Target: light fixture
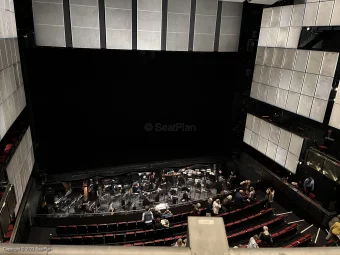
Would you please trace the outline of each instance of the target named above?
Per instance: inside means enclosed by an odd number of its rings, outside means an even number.
[[[302,162],[302,161],[300,161],[299,163],[301,166]]]
[[[310,27],[307,27],[307,31],[311,30],[310,29]]]

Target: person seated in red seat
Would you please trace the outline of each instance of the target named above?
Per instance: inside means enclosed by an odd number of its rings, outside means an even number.
[[[247,248],[259,248],[258,243],[257,245],[257,240],[259,240],[259,239],[258,235],[253,235],[255,236],[251,237],[247,246]]]
[[[185,244],[184,244],[182,239],[180,239],[182,238],[178,239],[174,246],[175,247],[185,247]]]
[[[251,201],[248,198],[248,200],[244,198],[245,194],[243,190],[238,190],[240,191],[235,194],[234,202],[236,207],[241,208],[245,207],[248,204],[246,203]]]
[[[169,218],[173,217],[173,215],[171,211],[167,209],[162,215],[162,218],[166,219]]]
[[[222,205],[222,209],[221,207],[222,213],[223,213],[231,211],[231,210],[233,203],[232,199],[232,195],[229,195],[223,200]]]
[[[213,214],[213,199],[211,198],[208,199],[206,214],[208,216],[212,216]]]
[[[259,240],[261,240],[261,247],[268,247],[272,246],[273,241],[272,238],[271,234],[269,233],[268,228],[269,227],[265,226],[263,228],[263,232],[261,232],[259,236]]]
[[[197,203],[194,207],[192,214],[192,216],[200,216],[200,210],[201,204],[199,203]]]
[[[314,183],[315,183],[313,178],[311,177],[307,177],[309,178],[306,178],[303,184],[303,186],[306,192],[306,195],[309,196],[309,195],[314,189]]]
[[[155,230],[159,229],[163,229],[163,224],[162,226],[161,219],[160,218],[156,218],[155,225],[154,223],[154,228]]]
[[[222,207],[219,199],[216,199],[213,203],[213,213],[214,215],[218,215],[221,208]]]

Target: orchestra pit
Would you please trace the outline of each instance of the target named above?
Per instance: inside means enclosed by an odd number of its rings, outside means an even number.
[[[240,255],[252,253],[289,255],[294,254],[339,254],[340,238],[340,75],[340,1],[263,0],[0,0],[0,254],[123,254],[160,254],[195,255],[218,254]]]

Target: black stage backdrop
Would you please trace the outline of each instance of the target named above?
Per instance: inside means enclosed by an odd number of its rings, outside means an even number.
[[[117,165],[187,157],[223,155],[229,155],[233,145],[232,120],[233,92],[244,82],[245,72],[243,57],[238,53],[219,53],[165,52],[94,50],[51,48],[32,48],[24,51],[27,94],[28,100],[32,107],[34,140],[38,145],[37,159],[41,169],[45,169],[52,173]],[[184,125],[191,131],[157,131],[160,125]],[[145,125],[150,128],[147,123],[152,125],[153,131],[145,131]]]

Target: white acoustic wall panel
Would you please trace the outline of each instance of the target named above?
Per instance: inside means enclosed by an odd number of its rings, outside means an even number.
[[[161,50],[161,37],[162,15],[162,0],[138,0],[137,3],[137,49],[144,50]]]
[[[289,151],[295,155],[298,156],[300,156],[300,153],[302,148],[303,142],[303,138],[294,134],[292,134],[290,142]]]
[[[2,140],[6,133],[20,114],[26,105],[22,78],[19,49],[18,44],[13,1],[1,1],[7,4],[1,5],[0,3],[0,140]],[[43,16],[38,18],[43,19]],[[45,10],[48,12],[48,8]]]
[[[297,167],[299,162],[299,158],[293,154],[289,152],[288,151],[285,165],[285,168],[295,174],[296,172]]]
[[[321,65],[323,61],[324,52],[320,51],[310,51],[309,59],[308,61],[307,68],[307,72],[309,73],[320,74]]]
[[[324,55],[321,68],[321,75],[326,76],[332,77],[334,76],[336,67],[338,62],[339,54],[340,53],[330,52],[325,52]]]
[[[339,26],[340,24],[340,2],[338,1],[334,1],[333,14],[332,12],[331,24],[329,25],[334,26]]]
[[[280,129],[280,133],[279,146],[284,149],[287,150],[289,149],[289,146],[291,138],[291,133],[283,129]]]
[[[268,144],[268,140],[261,136],[259,136],[259,138],[258,149],[261,153],[266,154]]]
[[[339,53],[329,52],[288,49],[265,47],[259,47],[257,61],[254,71],[253,80],[250,97],[300,115],[314,120],[322,123],[332,87],[334,73],[339,57]]]
[[[305,50],[297,50],[296,55],[295,61],[294,65],[293,70],[303,72],[305,72],[307,67],[307,63],[309,56],[309,51]]]
[[[254,116],[249,114],[247,114],[246,124],[246,128],[250,130],[253,130]]]
[[[17,205],[15,209],[15,213],[17,213],[23,194],[24,193],[30,176],[33,168],[34,162],[34,158],[33,147],[30,128],[28,128],[12,157],[6,170],[8,177],[9,182],[14,185],[15,193],[17,201]]]
[[[268,141],[267,151],[266,152],[266,156],[267,156],[273,160],[275,160],[275,158],[278,146],[270,141]]]
[[[311,110],[310,117],[312,119],[319,122],[323,122],[327,106],[328,101],[316,98],[314,98]]]
[[[278,146],[277,149],[277,151],[275,159],[276,162],[283,166],[285,166],[287,154],[288,153],[287,150],[284,149]]]
[[[292,16],[290,25],[295,27],[302,26],[304,14],[305,12],[305,6],[304,4],[300,4],[298,5],[294,5],[293,8]]]
[[[280,22],[280,27],[289,27],[291,22],[292,13],[293,11],[293,6],[291,5],[287,5],[289,6],[283,6],[282,8]]]
[[[295,174],[298,163],[303,143],[303,138],[292,133],[286,130],[280,128],[275,125],[270,123],[255,116],[251,114],[247,114],[245,131],[243,141],[247,144],[273,160]]]
[[[315,26],[316,22],[317,15],[318,11],[319,3],[317,2],[315,3],[307,3],[306,5],[304,17],[303,24],[303,26]]]
[[[334,5],[334,1],[327,1],[323,2],[320,2],[316,21],[316,26],[329,26],[331,21],[331,18],[333,10]]]
[[[250,145],[252,131],[250,131],[250,130],[246,128],[244,134],[244,138],[243,140],[246,144]]]

